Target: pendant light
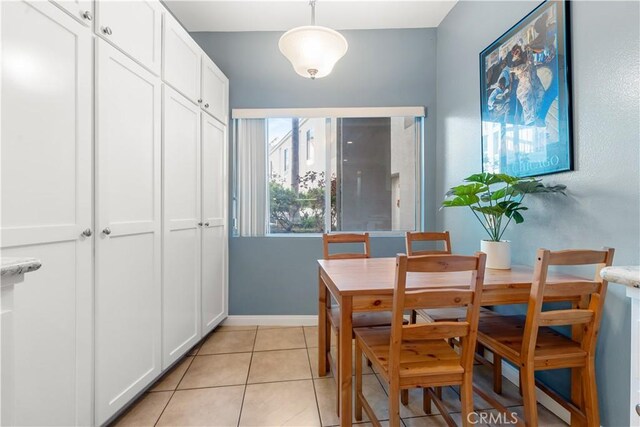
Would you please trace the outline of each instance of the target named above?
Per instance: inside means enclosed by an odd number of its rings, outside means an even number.
[[[312,25],[293,28],[282,35],[278,43],[280,51],[291,63],[296,73],[304,77],[313,79],[325,77],[330,74],[337,61],[343,57],[347,51],[348,44],[345,38],[338,32],[329,28],[315,25],[315,6],[316,0],[312,0],[308,3],[311,7],[311,17]]]

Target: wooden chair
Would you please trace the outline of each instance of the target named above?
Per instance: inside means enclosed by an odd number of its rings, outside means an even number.
[[[411,257],[397,255],[395,290],[393,298],[392,323],[390,327],[355,328],[356,344],[356,395],[355,416],[357,421],[361,420],[363,408],[375,426],[380,426],[373,410],[362,393],[362,354],[368,357],[389,386],[389,418],[391,427],[400,427],[399,400],[401,390],[418,387],[423,387],[423,404],[426,414],[431,413],[431,400],[434,402],[450,426],[456,425],[449,415],[443,403],[436,395],[432,388],[460,384],[462,419],[465,426],[470,425],[467,415],[473,411],[472,382],[473,365],[486,255],[477,252],[475,256],[433,255]],[[407,273],[440,272],[444,273],[469,271],[469,289],[406,289]],[[403,315],[406,309],[433,308],[439,307],[466,307],[466,319],[462,321],[403,325]],[[461,340],[461,352],[457,352],[445,341],[453,336]]]
[[[323,236],[323,249],[324,259],[328,260],[351,259],[370,258],[370,248],[369,233],[364,233],[360,234],[356,233],[325,234]],[[340,310],[338,306],[332,305],[329,298],[327,309],[327,333],[326,337],[327,347],[327,351],[326,355],[328,364],[333,375],[336,380],[337,392],[336,394],[337,402],[336,408],[339,416],[339,406],[340,386],[338,382],[339,374],[338,363],[334,363],[330,353],[331,343],[331,329],[339,336],[340,326]],[[371,326],[387,326],[391,324],[391,312],[369,312],[365,313],[354,313],[352,319],[353,328]],[[336,244],[363,244],[363,252],[334,253],[330,253],[329,246]],[[338,361],[340,353],[339,340],[337,340],[336,350]],[[408,402],[408,394],[403,400]]]
[[[550,251],[545,249],[538,250],[536,263],[526,318],[522,316],[496,316],[480,319],[478,342],[494,354],[494,378],[502,376],[501,369],[502,359],[506,358],[520,368],[520,386],[524,404],[525,423],[529,426],[538,426],[537,406],[535,390],[537,385],[580,420],[590,426],[600,426],[595,371],[595,356],[596,344],[607,287],[607,283],[599,275],[601,268],[611,265],[615,251],[607,248],[601,251],[581,250]],[[535,380],[534,371],[573,368],[579,372],[583,394],[577,402],[567,402],[554,392]],[[547,282],[547,273],[549,266],[590,265],[597,265],[595,279],[568,283],[557,283]],[[572,309],[558,309],[543,311],[544,301],[572,301]],[[574,333],[573,339],[558,333],[550,326],[572,325]],[[494,406],[500,407],[495,399],[489,399]]]

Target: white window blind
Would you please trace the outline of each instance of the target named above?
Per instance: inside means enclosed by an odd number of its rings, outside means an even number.
[[[237,172],[238,185],[237,192],[238,214],[238,232],[240,236],[264,236],[267,228],[266,201],[267,194],[266,139],[266,128],[264,119],[242,119],[237,121]]]

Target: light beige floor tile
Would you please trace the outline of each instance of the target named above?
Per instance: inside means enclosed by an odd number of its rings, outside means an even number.
[[[295,327],[291,328],[265,329],[258,329],[255,344],[254,351],[277,350],[287,349],[306,348],[303,331],[302,327]]]
[[[301,325],[260,325],[259,324],[258,329],[281,329],[299,327],[304,327]]]
[[[339,424],[339,419],[336,412],[336,396],[337,390],[335,382],[332,378],[322,378],[314,380],[318,402],[318,406],[320,411],[323,426],[330,426]],[[368,402],[372,406],[377,417],[380,421],[388,419],[388,399],[386,394],[377,379],[375,375],[363,375],[363,392]],[[363,421],[368,421],[367,415],[363,411]],[[355,399],[355,380],[354,378],[353,393],[353,399]],[[354,415],[352,422],[356,422]]]
[[[236,426],[239,418],[244,390],[244,386],[234,386],[230,387],[223,387],[177,391],[171,399],[158,423],[158,426]]]
[[[426,415],[423,409],[422,403],[423,401],[423,392],[421,388],[409,389],[409,400],[408,405],[401,405],[400,413],[402,418],[417,417],[422,417]],[[459,396],[455,390],[451,387],[443,387],[443,402],[448,409],[447,413],[452,412],[460,412],[460,407]],[[436,406],[432,402],[432,415],[438,415],[439,411]],[[379,377],[385,391],[388,392],[388,388],[386,382]]]
[[[498,402],[507,407],[514,406],[518,406],[522,404],[522,399],[519,393],[519,388],[511,382],[505,378],[503,378],[502,394],[494,394],[494,396]],[[492,369],[483,365],[474,365],[474,370],[473,374],[474,380],[474,384],[481,389],[489,393],[493,393],[493,380]],[[474,394],[474,404],[476,408],[483,409],[491,408],[493,406]]]
[[[229,331],[215,332],[208,337],[199,350],[198,355],[216,354],[231,353],[250,352],[252,351],[256,334],[256,330],[249,330],[245,331]]]
[[[540,404],[537,405],[538,411],[538,422],[540,426],[551,427],[561,427],[569,425],[550,411]],[[509,410],[515,412],[520,419],[524,421],[524,411],[522,406],[508,408]],[[498,426],[507,425],[497,423],[494,425]]]
[[[233,385],[245,384],[250,364],[251,353],[236,353],[231,354],[196,356],[179,385],[178,389],[209,387]]]
[[[318,347],[318,328],[315,326],[311,327],[304,327],[303,329],[307,348],[311,348]]]
[[[257,325],[250,326],[232,325],[219,325],[215,330],[215,332],[228,331],[236,331],[257,330]]]
[[[247,385],[240,422],[239,426],[319,426],[320,424],[312,380],[297,381]]]
[[[312,373],[313,378],[320,378],[318,374],[318,348],[309,348],[307,350],[311,367]],[[331,377],[331,373],[329,369],[328,367],[327,377]]]
[[[439,415],[434,415],[430,416],[427,416],[411,418],[403,418],[402,421],[406,427],[446,427],[447,423],[443,417]]]
[[[311,379],[311,373],[308,355],[306,349],[296,349],[292,350],[278,350],[274,351],[254,352],[251,364],[248,383],[257,383],[294,380],[303,379]]]
[[[183,377],[188,368],[192,362],[193,358],[194,357],[188,356],[181,361],[159,380],[156,383],[151,389],[150,392],[165,391],[172,391],[176,389],[180,381]]]
[[[140,399],[121,417],[112,426],[122,427],[129,426],[154,426],[172,395],[172,392],[158,392],[156,393],[147,393]]]

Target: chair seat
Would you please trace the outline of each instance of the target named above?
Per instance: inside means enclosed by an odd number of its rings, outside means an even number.
[[[434,386],[460,384],[464,370],[461,364],[460,356],[443,338],[434,340],[404,341],[400,353],[400,383],[405,386],[427,384]],[[356,339],[365,355],[377,367],[385,379],[389,380],[389,373],[388,369],[390,344],[391,327],[371,327],[354,329]]]
[[[352,318],[352,328],[376,326],[387,326],[391,324],[392,320],[392,314],[388,311],[380,311],[378,312],[371,312],[353,313]],[[328,309],[328,317],[333,327],[337,330],[339,330],[341,322],[340,317],[340,308],[336,306],[333,306]],[[404,323],[408,323],[405,320]]]
[[[494,315],[481,318],[479,324],[478,343],[499,354],[513,362],[519,365],[524,329],[526,320],[525,316],[514,316]],[[539,327],[534,358],[534,365],[536,370],[553,369],[584,366],[587,354],[578,343],[548,327]]]
[[[466,308],[438,308],[436,309],[420,309],[416,310],[417,313],[428,321],[432,322],[453,321],[457,321],[466,317]],[[496,313],[484,307],[480,307],[480,316],[490,316]]]

